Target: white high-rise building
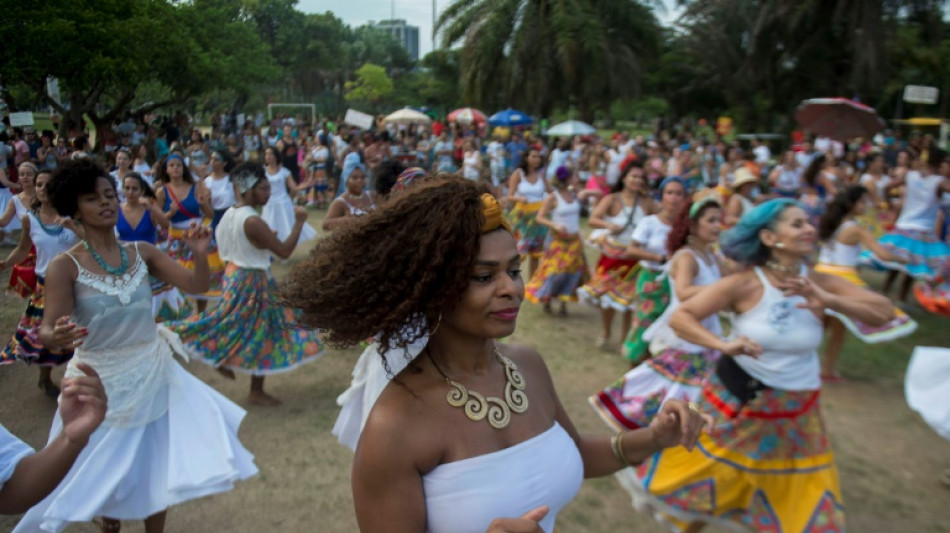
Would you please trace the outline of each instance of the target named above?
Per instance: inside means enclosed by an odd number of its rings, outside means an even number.
[[[377,29],[389,32],[408,52],[413,61],[419,61],[419,27],[410,25],[403,19],[395,19],[393,20],[383,20],[376,23],[370,23],[370,25]]]

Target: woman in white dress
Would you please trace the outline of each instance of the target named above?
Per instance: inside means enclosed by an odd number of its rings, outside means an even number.
[[[481,158],[481,154],[472,140],[466,140],[464,146],[462,168],[462,173],[464,178],[473,181],[479,181],[482,163]]]
[[[607,475],[662,448],[683,444],[690,447],[701,431],[703,417],[678,400],[669,403],[651,428],[608,436],[579,435],[561,404],[542,356],[528,347],[503,344],[497,340],[512,335],[525,290],[520,271],[522,257],[501,209],[486,185],[450,176],[429,179],[392,197],[383,209],[341,227],[333,238],[320,241],[308,262],[300,263],[282,289],[284,300],[303,311],[303,324],[326,330],[328,341],[350,346],[378,333],[380,352],[390,358],[428,332],[430,336],[421,354],[384,389],[372,409],[357,448],[352,477],[357,520],[363,533],[469,533],[553,530],[557,512],[574,497],[584,477]],[[376,287],[371,299],[365,291],[369,279]],[[400,276],[392,276],[392,265],[400,265]]]
[[[214,212],[211,224],[212,232],[216,229],[225,211],[237,202],[235,188],[231,181],[229,174],[234,166],[234,161],[226,150],[219,149],[212,152],[211,159],[211,173],[203,181],[205,186],[211,194],[211,201]]]
[[[89,438],[89,442],[59,487],[24,516],[14,532],[59,531],[69,522],[88,521],[100,514],[102,531],[118,532],[121,520],[144,519],[146,533],[163,531],[167,508],[181,502],[233,489],[234,482],[256,474],[252,456],[238,441],[237,432],[245,411],[184,370],[173,358],[173,352],[185,356],[178,337],[152,320],[149,273],[192,294],[208,290],[210,273],[207,258],[211,231],[197,225],[184,238],[194,257],[196,266],[191,272],[148,243],[119,244],[114,232],[119,210],[113,179],[93,161],[85,158],[64,163],[49,184],[50,198],[59,214],[82,222],[86,239],[52,261],[48,272],[50,299],[40,337],[44,344],[76,351],[65,375],[69,378],[80,376],[79,362],[97,369],[109,399],[105,421]],[[62,420],[56,415],[50,434],[51,442],[62,432]]]
[[[294,225],[294,211],[293,196],[314,184],[308,181],[298,185],[292,177],[290,171],[281,165],[279,153],[276,148],[268,146],[264,150],[264,159],[267,178],[271,185],[271,196],[262,209],[262,218],[272,230],[276,231],[279,240],[284,240],[291,232]],[[310,224],[305,224],[300,234],[299,244],[317,236],[316,230]]]

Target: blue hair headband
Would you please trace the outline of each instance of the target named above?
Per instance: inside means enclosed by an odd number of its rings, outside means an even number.
[[[662,193],[666,186],[673,182],[678,183],[684,188],[684,191],[688,190],[688,186],[685,180],[677,176],[670,176],[661,181],[659,188],[660,193]]]
[[[179,160],[184,166],[184,160],[180,155],[176,154],[171,154],[166,157],[165,166],[167,167],[168,162],[174,159],[175,159]]]

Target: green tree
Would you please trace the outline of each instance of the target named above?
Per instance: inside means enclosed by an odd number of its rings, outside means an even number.
[[[635,0],[454,0],[438,19],[437,28],[445,45],[462,44],[460,67],[463,100],[490,109],[512,104],[535,114],[547,115],[557,106],[576,105],[583,119],[592,120],[596,109],[606,109],[615,99],[637,96],[643,76],[659,47],[659,26],[651,8]]]
[[[387,74],[385,69],[381,66],[370,63],[364,63],[356,72],[356,79],[346,83],[346,99],[351,102],[368,103],[372,111],[378,111],[378,104],[392,94],[394,88],[392,80]]]

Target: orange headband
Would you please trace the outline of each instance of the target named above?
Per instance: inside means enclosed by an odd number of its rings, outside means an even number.
[[[482,206],[482,212],[484,216],[484,222],[482,228],[482,233],[487,233],[501,227],[510,233],[511,229],[497,200],[489,193],[485,193],[481,196]]]

